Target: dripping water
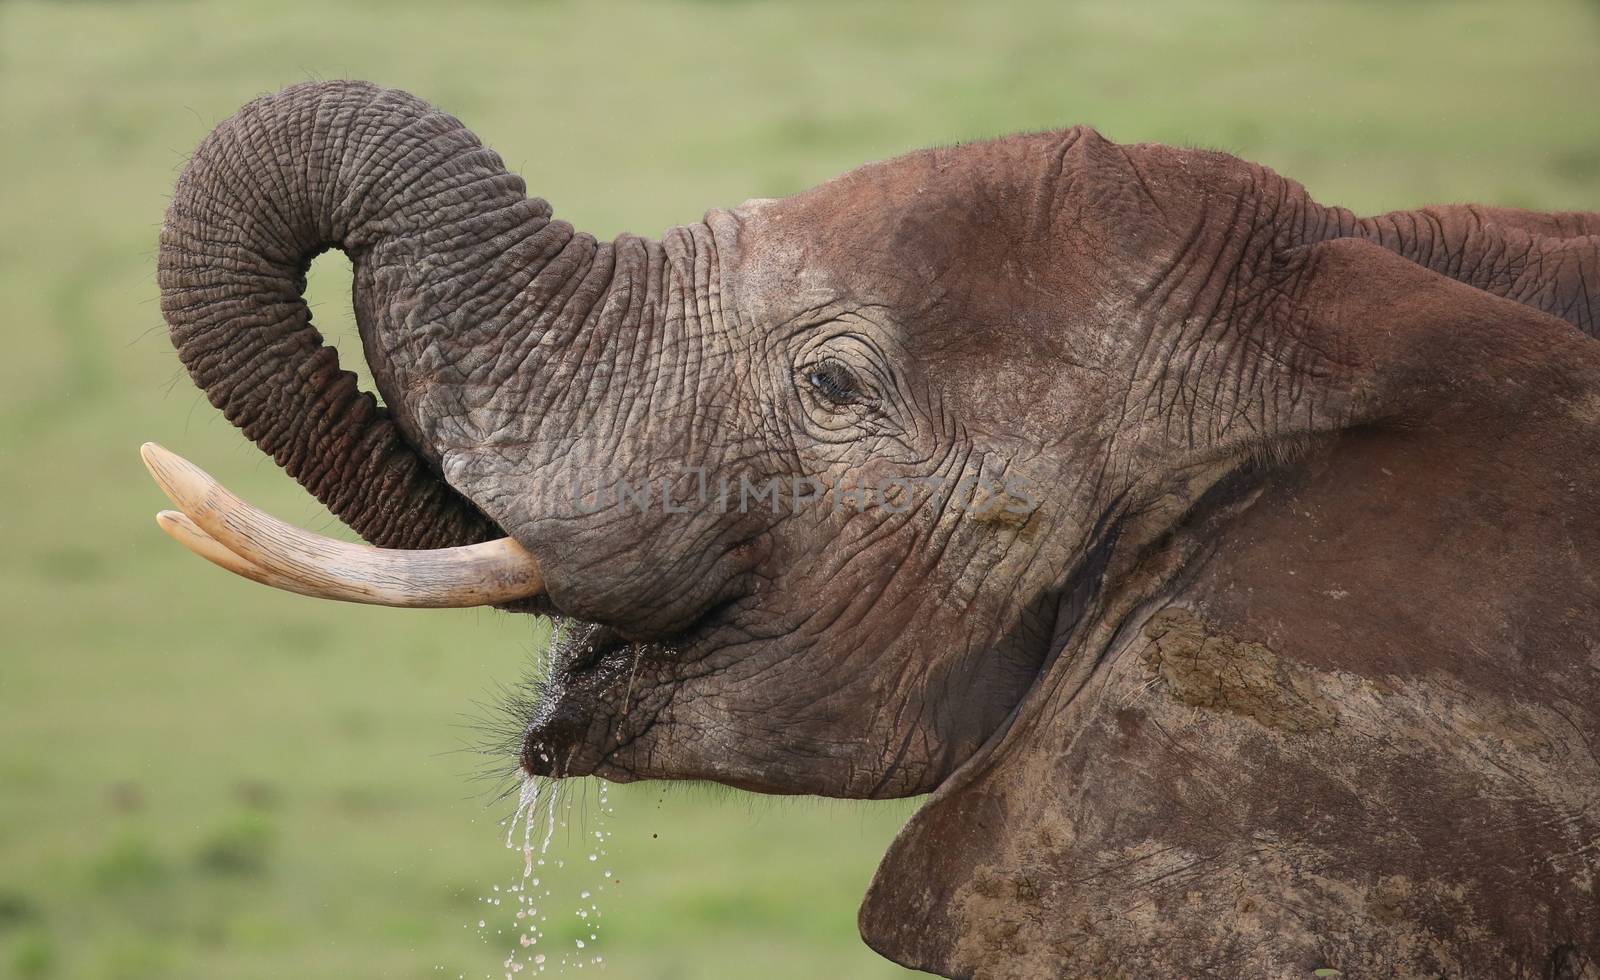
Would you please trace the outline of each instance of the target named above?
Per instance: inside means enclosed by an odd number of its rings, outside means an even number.
[[[505,980],[522,980],[522,975],[604,968],[604,958],[598,949],[601,913],[598,898],[612,878],[610,868],[604,868],[600,881],[580,890],[575,903],[568,904],[576,935],[570,948],[554,949],[547,933],[551,911],[563,915],[549,871],[565,869],[566,860],[549,854],[557,825],[568,827],[572,812],[572,796],[560,792],[554,780],[523,775],[514,812],[506,821],[505,847],[519,853],[521,876],[503,889],[498,885],[481,900],[489,910],[477,923],[479,935],[486,942],[501,942],[509,931],[513,944],[502,964]],[[594,827],[584,836],[586,864],[601,865],[611,834],[605,822],[612,813],[607,783],[596,779],[598,804]]]

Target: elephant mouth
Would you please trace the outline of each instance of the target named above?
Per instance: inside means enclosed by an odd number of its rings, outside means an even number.
[[[716,654],[750,639],[739,623],[748,608],[742,600],[728,600],[713,605],[671,638],[634,640],[617,628],[557,615],[552,617],[552,636],[542,676],[529,695],[510,707],[523,728],[517,757],[523,775],[556,778],[599,776],[614,782],[628,782],[647,777],[634,766],[652,764],[639,751],[644,744],[663,749],[651,732],[684,683],[708,672]]]
[[[659,705],[653,703],[663,687],[662,674],[670,664],[681,661],[681,643],[632,641],[612,627],[556,616],[544,676],[529,699],[512,709],[527,712],[518,752],[518,764],[524,775],[557,778],[597,775],[618,782],[632,781],[637,775],[614,760],[617,752],[652,727]]]

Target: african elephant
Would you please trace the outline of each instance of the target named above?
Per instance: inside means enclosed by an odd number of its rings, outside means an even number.
[[[251,103],[208,136],[182,174],[160,237],[161,304],[182,361],[215,406],[376,549],[332,545],[256,519],[221,492],[194,493],[166,525],[219,564],[301,592],[400,604],[493,604],[561,619],[547,686],[529,707],[520,765],[537,776],[712,780],[755,791],[865,798],[932,793],[885,857],[859,916],[865,942],[898,963],[953,977],[1267,976],[1600,977],[1600,343],[1600,216],[1452,206],[1366,218],[1314,202],[1296,182],[1224,153],[1112,142],[1084,127],[935,149],[864,167],[789,199],[752,201],[662,234],[600,242],[564,224],[457,121],[409,95],[353,81],[301,84]],[[383,405],[361,391],[312,326],[301,293],[311,257],[331,247],[350,255],[359,332]],[[188,479],[156,451],[169,486]]]

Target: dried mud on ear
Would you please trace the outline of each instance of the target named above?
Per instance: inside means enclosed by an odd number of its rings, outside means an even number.
[[[968,965],[973,980],[1018,980],[1062,976],[1133,980],[1157,976],[1261,976],[1284,980],[1322,976],[1431,978],[1481,976],[1415,924],[1433,911],[1468,922],[1474,913],[1457,890],[1436,881],[1417,882],[1403,875],[1384,876],[1367,885],[1323,880],[1316,873],[1333,855],[1275,840],[1256,847],[1251,870],[1225,866],[1197,875],[1207,864],[1207,855],[1158,841],[1145,841],[1105,855],[1115,866],[1136,867],[1145,880],[1184,882],[1183,889],[1160,889],[1159,897],[1129,893],[1103,906],[1064,899],[1046,858],[1022,870],[982,866],[957,900],[974,927],[963,933],[954,962]],[[1324,904],[1332,900],[1346,911],[1316,925],[1283,915],[1283,908]],[[1365,945],[1420,954],[1433,968],[1410,969],[1415,960],[1366,951],[1341,957],[1330,950]],[[1258,951],[1250,962],[1261,972],[1238,973],[1229,954],[1242,945]],[[1600,980],[1577,971],[1572,980]],[[1053,917],[1054,928],[1040,924],[1045,917]]]
[[[1294,656],[1294,638],[1252,643],[1191,607],[1167,606],[1129,637],[1100,688],[1073,698],[1078,708],[1055,741],[1040,741],[983,784],[982,801],[944,815],[935,847],[950,847],[948,833],[975,820],[994,844],[968,848],[982,856],[952,878],[934,966],[952,975],[978,977],[1238,975],[1305,978],[1330,969],[1342,976],[1489,976],[1599,980],[1582,914],[1598,883],[1590,809],[1600,797],[1600,774],[1593,748],[1560,707],[1531,703],[1508,692],[1469,691],[1441,672],[1371,676],[1312,666]],[[1496,918],[1526,908],[1552,917],[1552,943],[1509,944]]]
[[[1211,632],[1192,611],[1172,607],[1158,614],[1142,630],[1149,641],[1139,654],[1149,677],[1178,701],[1195,707],[1222,710],[1251,719],[1267,727],[1290,732],[1309,732],[1329,730],[1340,721],[1336,690],[1328,690],[1331,677],[1279,657],[1265,645]],[[1349,686],[1344,680],[1336,683],[1340,689]]]

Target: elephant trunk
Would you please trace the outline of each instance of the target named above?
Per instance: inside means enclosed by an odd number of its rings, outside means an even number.
[[[526,198],[523,183],[455,119],[404,93],[355,82],[306,83],[257,100],[220,125],[202,144],[180,178],[162,229],[158,266],[161,304],[182,362],[213,405],[343,521],[374,545],[392,548],[438,548],[479,542],[502,534],[493,521],[441,479],[432,453],[402,403],[428,382],[413,365],[420,359],[436,366],[447,359],[426,351],[476,313],[474,287],[479,275],[509,250],[551,258],[574,238],[542,200]],[[387,408],[361,389],[314,327],[302,294],[310,261],[329,247],[344,250],[355,267],[357,320]]]

